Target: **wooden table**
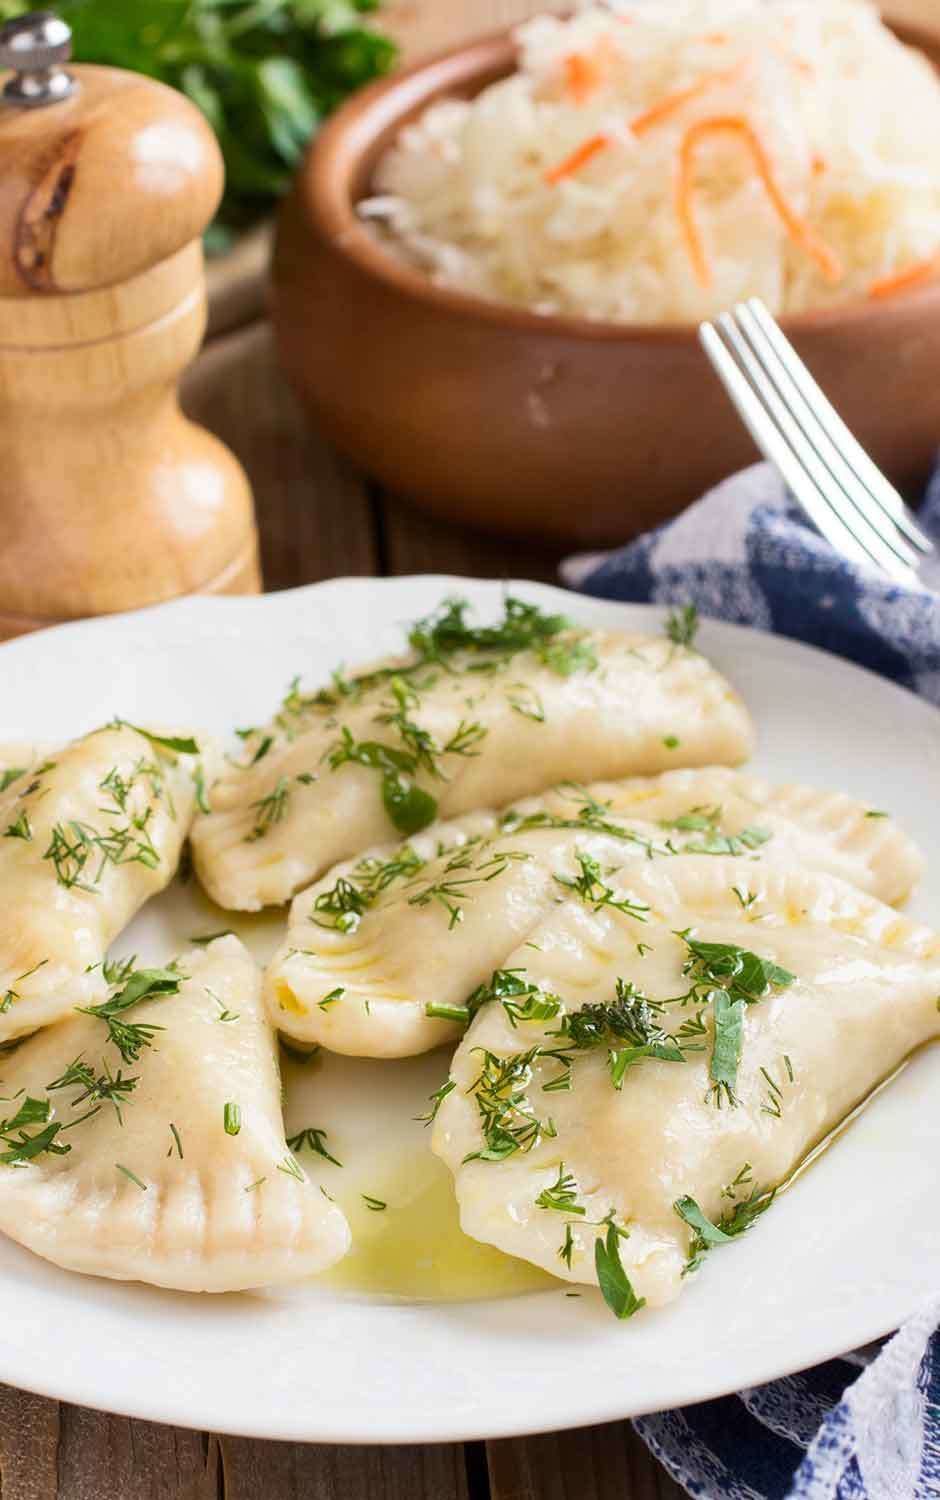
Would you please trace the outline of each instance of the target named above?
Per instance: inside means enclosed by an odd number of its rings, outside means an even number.
[[[627,1422],[527,1439],[430,1447],[328,1447],[238,1439],[111,1416],[0,1386],[0,1500],[678,1500],[683,1493],[652,1458]],[[187,384],[186,403],[192,415],[219,433],[241,457],[255,488],[266,586],[276,590],[341,575],[454,572],[484,577],[524,576],[554,581],[559,552],[445,527],[413,512],[357,474],[308,429],[278,371],[268,327],[262,319],[258,272],[266,250],[263,234],[246,245],[215,298],[211,337]],[[565,9],[565,0],[391,0],[385,15],[408,53],[419,52],[471,33],[513,22],[538,9]],[[928,17],[937,0],[894,0],[892,10],[912,22]]]

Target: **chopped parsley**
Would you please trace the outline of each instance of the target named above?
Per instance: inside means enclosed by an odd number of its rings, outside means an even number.
[[[688,1257],[683,1275],[698,1269],[710,1249],[727,1243],[749,1230],[757,1219],[769,1208],[774,1199],[776,1190],[765,1190],[754,1187],[748,1197],[734,1203],[733,1207],[722,1214],[716,1224],[705,1215],[694,1198],[685,1195],[674,1203],[675,1212],[693,1231],[689,1244]],[[746,1164],[735,1183],[749,1180],[750,1167]],[[722,1196],[730,1195],[726,1188]]]
[[[742,999],[732,1000],[727,991],[719,989],[713,995],[714,1038],[709,1069],[711,1084],[709,1095],[720,1108],[723,1098],[733,1107],[737,1102],[735,1091],[743,1041],[743,1031],[746,1002]]]
[[[185,976],[173,965],[163,969],[145,969],[133,971],[115,995],[99,1005],[78,1008],[82,1013],[97,1017],[107,1024],[109,1041],[115,1045],[125,1063],[137,1063],[143,1049],[152,1045],[154,1037],[164,1027],[148,1023],[129,1023],[122,1019],[123,1013],[144,1000],[177,994]]]
[[[226,1134],[230,1136],[237,1136],[241,1129],[241,1110],[238,1103],[229,1101],[225,1103],[223,1110],[223,1127]]]
[[[645,1299],[637,1297],[622,1264],[619,1243],[620,1239],[627,1235],[612,1222],[608,1225],[606,1238],[599,1236],[595,1242],[595,1265],[600,1289],[606,1303],[618,1319],[626,1319],[632,1316],[645,1305]]]

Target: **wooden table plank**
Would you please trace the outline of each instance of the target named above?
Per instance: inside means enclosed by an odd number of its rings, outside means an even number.
[[[460,1445],[388,1448],[283,1444],[222,1437],[220,1441],[222,1457],[222,1494],[225,1500],[449,1500],[479,1500],[469,1491],[463,1450]]]
[[[3,1500],[57,1500],[57,1456],[59,1437],[59,1403],[0,1384],[0,1495]]]
[[[217,1440],[194,1431],[113,1416],[62,1403],[60,1409],[57,1466],[58,1483],[57,1500],[219,1500],[219,1456]],[[4,1475],[3,1500],[8,1500],[6,1479]]]
[[[488,578],[527,577],[557,583],[557,567],[563,551],[543,542],[492,536],[481,532],[450,526],[408,506],[404,501],[383,496],[379,520],[384,572],[391,574],[422,572],[445,572]]]
[[[491,1500],[685,1500],[685,1493],[667,1474],[627,1423],[617,1423],[554,1434],[488,1443]]]

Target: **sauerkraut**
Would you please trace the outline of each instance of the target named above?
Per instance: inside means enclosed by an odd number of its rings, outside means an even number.
[[[864,0],[634,0],[630,3],[585,6],[569,20],[542,15],[517,29],[518,70],[472,99],[439,101],[405,129],[377,167],[373,194],[359,208],[378,234],[440,284],[545,313],[631,323],[692,323],[753,294],[782,314],[864,298],[895,295],[940,271],[940,81],[924,55],[901,44]]]

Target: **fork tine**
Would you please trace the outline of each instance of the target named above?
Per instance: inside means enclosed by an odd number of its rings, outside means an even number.
[[[827,501],[772,420],[753,387],[713,324],[705,321],[699,329],[700,342],[742,420],[758,447],[781,474],[788,487],[803,506],[818,529],[842,555],[862,566],[881,567],[860,543]]]
[[[759,397],[766,412],[803,469],[808,474],[820,496],[877,566],[896,580],[911,583],[916,576],[913,570],[884,539],[864,514],[854,507],[809,443],[797,422],[755,358],[732,316],[726,313],[718,318],[718,328]]]
[[[903,562],[916,569],[920,556],[902,537],[895,521],[871,494],[842,455],[819,418],[747,305],[739,304],[733,315],[739,332],[744,338],[765,379],[771,382],[789,414],[830,474],[862,517]]]
[[[812,411],[834,447],[872,496],[887,512],[910,543],[925,555],[930,555],[936,550],[933,543],[913,519],[902,497],[876,466],[840,417],[761,300],[752,297],[745,305],[779,360],[793,384]]]

